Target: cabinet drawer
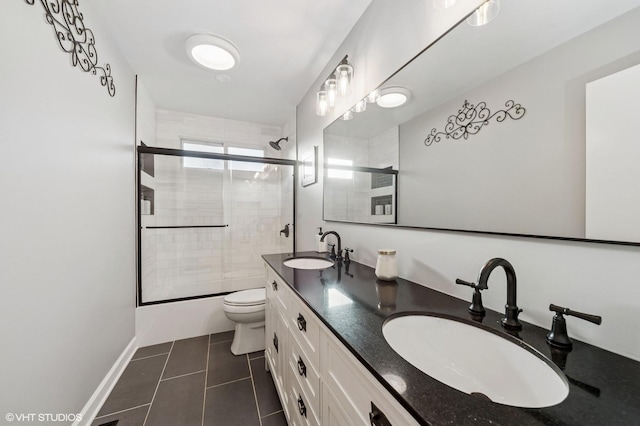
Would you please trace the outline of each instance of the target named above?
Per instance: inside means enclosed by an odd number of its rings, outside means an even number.
[[[289,326],[291,333],[297,341],[302,352],[306,354],[311,363],[315,366],[319,366],[319,352],[320,326],[316,317],[297,296],[292,296],[288,313],[289,321]]]
[[[272,301],[275,309],[284,313],[288,310],[290,295],[290,291],[288,287],[280,277],[275,272],[272,268],[266,266],[267,276],[265,287],[266,289],[266,298]]]
[[[327,331],[322,334],[322,354],[323,366],[321,372],[323,387],[328,387],[339,402],[345,414],[356,424],[371,424],[370,416],[378,415],[380,417],[384,416],[389,424],[396,426],[418,425],[417,421],[410,415],[344,346],[341,342]]]
[[[299,344],[295,339],[291,339],[288,361],[290,370],[289,373],[292,380],[297,380],[308,398],[308,402],[315,414],[320,412],[320,378],[317,366],[311,363],[306,354],[300,348]]]
[[[309,400],[296,379],[290,380],[289,393],[288,397],[289,399],[289,410],[291,423],[295,425],[308,426],[319,426],[320,424],[318,417],[309,404]]]

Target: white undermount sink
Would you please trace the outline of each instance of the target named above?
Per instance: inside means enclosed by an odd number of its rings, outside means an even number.
[[[503,337],[490,329],[475,323],[468,322],[452,317],[421,313],[390,317],[383,326],[383,335],[394,351],[411,364],[436,380],[468,394],[485,396],[495,403],[518,407],[537,408],[552,406],[560,403],[568,396],[569,389],[566,377],[557,366],[529,345],[509,336]]]
[[[282,265],[296,269],[311,269],[316,270],[325,269],[330,267],[334,265],[334,262],[324,258],[314,257],[298,257],[285,260]]]

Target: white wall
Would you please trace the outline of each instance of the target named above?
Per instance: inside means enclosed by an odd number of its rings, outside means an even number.
[[[2,139],[0,247],[0,324],[0,378],[0,413],[61,413],[79,413],[119,356],[134,337],[135,282],[134,169],[134,74],[101,24],[89,1],[81,4],[86,25],[93,30],[100,64],[110,63],[116,87],[116,97],[110,97],[97,76],[72,67],[70,55],[61,50],[39,2],[32,6],[23,1],[4,2],[0,20],[0,51],[2,55],[0,86],[0,135]]]
[[[518,305],[525,310],[520,318],[544,327],[550,326],[552,316],[547,307],[553,303],[589,313],[603,315],[603,324],[599,327],[574,318],[568,318],[569,333],[573,337],[630,357],[640,360],[640,330],[635,323],[635,316],[640,310],[640,287],[636,284],[640,272],[640,250],[633,247],[506,237],[501,238],[484,235],[414,230],[336,223],[323,223],[322,218],[322,182],[298,190],[298,247],[302,250],[314,249],[314,228],[320,226],[340,232],[344,245],[354,248],[353,258],[368,265],[375,265],[377,248],[397,248],[400,276],[467,300],[471,299],[471,290],[454,284],[456,277],[475,280],[482,265],[491,257],[504,257],[514,265],[518,279]],[[298,106],[297,125],[299,153],[317,144],[322,159],[322,130],[331,122],[424,47],[445,28],[472,9],[473,1],[463,1],[441,16],[428,15],[426,2],[413,0],[404,2],[400,8],[396,2],[374,1]],[[320,117],[315,116],[315,92],[321,80],[344,54],[348,54],[355,68],[353,94],[337,106],[332,116]],[[483,295],[486,306],[501,312],[506,300],[505,275],[497,271]]]

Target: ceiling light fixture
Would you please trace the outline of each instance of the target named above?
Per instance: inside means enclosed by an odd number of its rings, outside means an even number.
[[[376,101],[377,105],[384,108],[393,108],[401,106],[405,104],[410,100],[411,96],[411,92],[406,88],[397,86],[398,87],[390,87],[384,88],[380,90],[380,94]]]
[[[350,93],[351,80],[353,76],[353,68],[348,62],[348,56],[345,56],[337,66],[323,82],[320,89],[316,95],[316,115],[320,116],[324,116],[335,106],[336,100],[338,95],[344,96]]]
[[[190,59],[198,65],[208,69],[219,70],[228,70],[234,67],[240,61],[240,55],[238,49],[230,42],[220,37],[207,34],[196,34],[187,38],[185,42],[186,51]]]
[[[487,24],[493,20],[498,14],[500,9],[500,0],[489,0],[484,3],[471,15],[466,20],[469,25],[476,26],[482,26]]]

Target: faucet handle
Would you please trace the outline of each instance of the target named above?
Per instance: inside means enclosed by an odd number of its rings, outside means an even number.
[[[345,251],[344,258],[344,263],[348,263],[351,261],[350,258],[349,253],[354,251],[352,250],[354,249],[344,248],[344,253]]]
[[[484,290],[489,288],[486,284],[478,284],[471,282],[465,281],[459,278],[455,280],[456,284],[458,284],[468,286],[478,290]]]
[[[551,303],[548,310],[556,312],[553,319],[551,329],[546,338],[547,342],[550,346],[566,350],[572,350],[572,343],[567,332],[566,321],[563,315],[567,315],[574,316],[599,325],[602,323],[602,317],[575,311]]]
[[[595,324],[600,325],[602,321],[602,317],[600,316],[574,311],[570,309],[559,306],[550,303],[549,310],[561,315],[567,315],[576,317],[590,322]]]
[[[482,303],[482,299],[480,291],[487,288],[486,286],[481,286],[475,283],[469,282],[463,280],[458,278],[455,282],[458,284],[468,286],[474,289],[474,293],[472,297],[472,302],[468,309],[469,312],[472,316],[483,317],[486,315],[486,311]]]

